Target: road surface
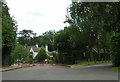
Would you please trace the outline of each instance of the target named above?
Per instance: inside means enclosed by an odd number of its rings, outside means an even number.
[[[5,80],[118,80],[118,73],[116,72],[111,71],[111,65],[107,64],[100,64],[102,65],[89,66],[73,68],[71,68],[63,66],[59,66],[43,65],[37,65],[33,67],[29,67],[17,69],[16,70],[6,71],[2,73],[2,79]]]

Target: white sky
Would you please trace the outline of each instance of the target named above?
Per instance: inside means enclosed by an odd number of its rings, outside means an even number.
[[[45,32],[51,30],[55,30],[57,31],[64,28],[64,27],[68,25],[63,23],[65,20],[65,16],[67,12],[66,9],[71,3],[71,0],[6,0],[7,4],[10,9],[10,14],[14,16],[16,21],[17,21],[18,25],[18,31],[20,31],[24,29],[28,29],[32,30],[36,33],[38,34],[36,35],[40,35]]]

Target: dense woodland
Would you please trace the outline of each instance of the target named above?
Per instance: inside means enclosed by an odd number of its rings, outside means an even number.
[[[120,49],[120,3],[96,3],[91,3],[85,2],[87,3],[78,2],[80,3],[74,2],[70,4],[66,10],[67,12],[65,21],[62,22],[67,23],[69,23],[69,26],[65,27],[63,28],[65,29],[55,32],[57,31],[48,31],[39,36],[36,36],[36,32],[35,34],[32,30],[26,30],[26,29],[19,32],[17,32],[17,24],[13,17],[11,17],[9,13],[9,9],[6,4],[2,3],[2,54],[2,64],[5,65],[10,65],[15,62],[13,60],[17,58],[19,54],[21,54],[21,49],[23,50],[22,54],[24,59],[28,61],[27,55],[29,55],[28,51],[24,48],[24,46],[35,45],[36,43],[40,46],[38,47],[44,47],[47,43],[49,51],[56,51],[56,55],[55,53],[53,59],[55,63],[70,64],[74,64],[78,62],[79,61],[94,61],[96,64],[96,61],[110,61],[112,60],[113,65],[116,66],[120,66],[120,53],[119,55]],[[39,30],[41,29],[40,27]],[[16,56],[17,53],[17,57]]]

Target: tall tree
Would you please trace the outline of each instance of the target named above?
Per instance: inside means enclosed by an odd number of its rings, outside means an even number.
[[[91,59],[93,59],[93,54],[91,52],[93,52],[93,49],[91,48],[97,47],[97,51],[99,56],[99,60],[101,60],[100,52],[102,47],[104,50],[104,54],[106,54],[106,50],[109,50],[110,48],[109,44],[110,42],[110,37],[113,33],[114,35],[114,29],[115,29],[117,24],[119,24],[117,20],[116,22],[118,15],[118,11],[119,3],[86,3],[88,2],[84,3],[82,2],[76,3],[78,2],[73,2],[69,7],[67,10],[68,13],[66,17],[67,18],[65,22],[67,22],[69,23],[71,27],[76,28],[76,30],[78,29],[74,35],[75,36],[75,34],[78,35],[84,34],[82,35],[86,38],[81,40],[87,41],[84,43],[86,43],[86,47],[87,49],[90,53]],[[78,39],[77,40],[80,41],[79,39],[81,39],[82,36],[76,36]],[[73,40],[75,41],[75,40],[77,39]]]
[[[112,58],[112,62],[114,66],[120,67],[120,59],[119,61],[120,57],[120,53],[119,55],[120,49],[120,19],[118,18],[120,15],[120,2],[117,6],[116,4],[118,13],[117,16],[117,18],[115,26],[115,33],[112,38],[111,43],[111,52]]]
[[[1,59],[0,63],[1,61],[0,66],[2,66],[2,2],[0,0],[0,61]]]
[[[28,46],[26,45],[31,45],[30,42],[31,44],[31,39],[36,36],[36,33],[32,33],[34,32],[31,30],[23,30],[19,32],[18,35],[19,35],[18,40],[19,44],[25,45]]]
[[[71,33],[71,29],[70,29],[66,27],[65,26],[64,30],[61,30],[56,33],[55,38],[55,48],[58,52],[59,53],[59,57],[57,58],[59,58],[59,62],[62,63],[72,64],[74,61],[73,62],[72,51],[72,46],[71,41],[72,43],[71,39],[71,35],[70,37]]]
[[[55,31],[53,30],[54,31],[51,30],[49,31],[48,31],[44,33],[43,34],[43,39],[46,44],[45,45],[47,44],[48,45],[48,49],[49,51],[53,51],[54,49],[54,39]]]
[[[11,63],[10,55],[12,50],[15,46],[16,40],[16,24],[15,20],[12,20],[14,19],[10,16],[9,11],[9,9],[7,5],[3,3],[2,4],[2,65],[10,65]]]

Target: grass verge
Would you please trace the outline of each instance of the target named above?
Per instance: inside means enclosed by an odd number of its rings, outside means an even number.
[[[120,67],[112,67],[111,70],[115,72],[120,72]]]
[[[18,66],[6,66],[4,67],[0,67],[0,71],[3,71],[13,69],[18,68]]]
[[[111,63],[111,61],[95,61],[97,62],[93,61],[88,61],[90,62],[86,61],[82,61],[78,62],[78,63],[73,65],[69,65],[69,66],[74,67],[86,66],[93,65],[102,64],[107,63]]]

